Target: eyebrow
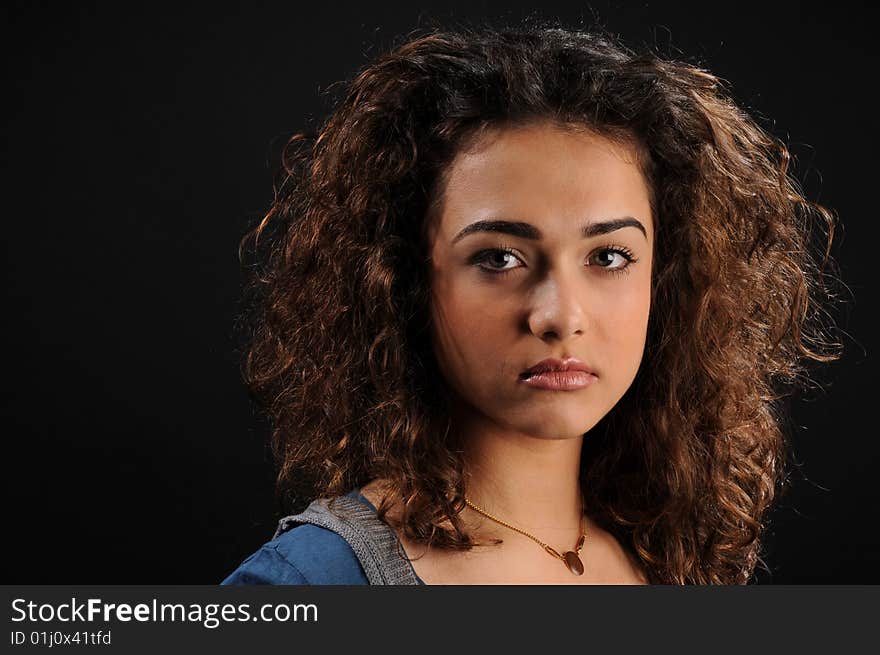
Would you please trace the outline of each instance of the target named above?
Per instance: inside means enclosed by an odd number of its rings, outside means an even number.
[[[470,224],[463,228],[452,240],[453,244],[470,234],[481,232],[495,232],[507,234],[527,239],[539,240],[543,237],[539,229],[529,223],[503,220],[481,220]],[[582,227],[581,232],[582,238],[590,238],[609,233],[627,227],[637,227],[647,239],[647,233],[643,224],[635,218],[628,216],[606,220],[589,222]]]

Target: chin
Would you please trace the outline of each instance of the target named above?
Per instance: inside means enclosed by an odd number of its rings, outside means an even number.
[[[566,421],[561,419],[557,416],[552,420],[538,421],[527,425],[513,426],[519,431],[539,439],[571,439],[581,437],[596,425],[599,420],[586,419]]]

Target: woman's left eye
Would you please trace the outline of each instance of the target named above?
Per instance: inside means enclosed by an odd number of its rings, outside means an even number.
[[[611,246],[599,250],[594,253],[596,255],[603,255],[602,259],[608,264],[602,263],[598,264],[600,268],[605,269],[610,273],[619,273],[628,272],[629,265],[637,261],[629,249],[621,246]],[[616,257],[621,264],[615,266],[614,263]]]

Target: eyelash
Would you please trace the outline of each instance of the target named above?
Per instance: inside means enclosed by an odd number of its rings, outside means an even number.
[[[506,253],[518,258],[515,251],[509,246],[503,245],[497,248],[485,249],[476,253],[470,261],[482,271],[493,276],[504,276],[520,267],[502,270],[487,268],[477,265],[487,260],[490,255],[499,252]],[[625,275],[630,273],[630,265],[638,261],[634,256],[631,250],[623,246],[615,245],[610,245],[593,252],[612,252],[617,253],[624,257],[627,261],[626,265],[618,268],[611,268],[600,266],[597,268],[604,269],[603,274],[610,275]]]

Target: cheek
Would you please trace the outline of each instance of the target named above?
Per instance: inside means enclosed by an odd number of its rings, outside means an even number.
[[[436,280],[432,295],[432,319],[435,349],[439,363],[447,378],[451,376],[462,378],[479,377],[479,371],[487,372],[491,363],[503,361],[503,353],[509,349],[510,320],[504,307],[498,302],[488,302],[485,292],[472,283],[443,280]]]
[[[616,362],[629,362],[629,368],[637,364],[641,359],[645,343],[650,307],[650,282],[640,285],[634,285],[628,288],[621,287],[598,320],[605,342],[609,344],[614,351]]]

